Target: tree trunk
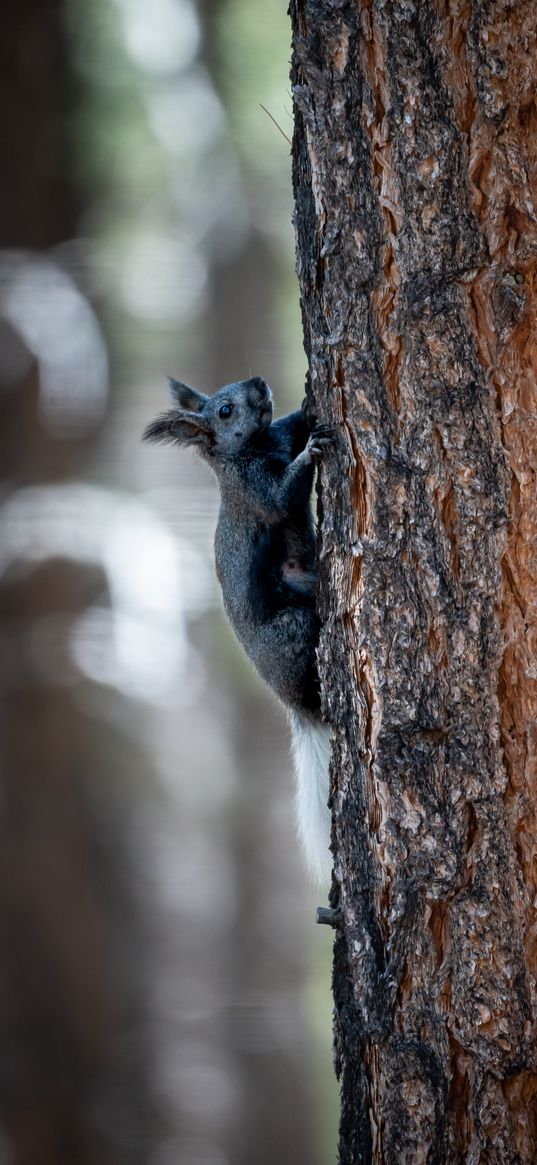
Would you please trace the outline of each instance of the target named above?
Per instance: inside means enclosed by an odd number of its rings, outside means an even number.
[[[533,484],[537,222],[532,198],[537,174],[537,9],[532,0],[361,0],[292,0],[295,133],[293,149],[298,257],[312,415],[336,422],[343,439],[321,472],[320,601],[324,627],[319,651],[326,717],[334,726],[333,794],[335,875],[331,899],[342,908],[334,965],[336,1068],[342,1083],[340,1162],[444,1162],[531,1163],[537,1156],[537,1076],[535,1072],[536,868],[535,665],[535,543],[537,508]]]

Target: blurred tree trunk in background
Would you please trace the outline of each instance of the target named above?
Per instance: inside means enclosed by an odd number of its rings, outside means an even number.
[[[62,21],[65,6],[62,0],[22,0],[18,3],[9,0],[3,7],[3,33],[1,56],[0,90],[2,97],[2,115],[0,139],[5,176],[1,191],[2,227],[2,246],[47,248],[74,236],[80,206],[79,197],[71,179],[72,161],[69,156],[66,110],[72,78],[68,66],[68,52],[64,37]]]
[[[147,1161],[156,1125],[147,1087],[147,1051],[140,1036],[143,1026],[141,942],[132,901],[123,888],[121,825],[107,844],[97,786],[106,780],[107,742],[96,721],[82,713],[70,684],[58,682],[68,663],[68,629],[107,586],[100,568],[57,558],[32,566],[15,563],[0,578],[2,665],[0,807],[0,1036],[3,1066],[0,1099],[0,1158],[11,1165],[100,1165]],[[43,251],[73,238],[82,201],[75,187],[66,121],[71,81],[61,21],[63,6],[55,0],[18,0],[2,9],[0,133],[4,174],[0,195],[0,246]],[[38,414],[40,367],[28,358],[26,376],[0,393],[0,454],[3,500],[26,486],[64,479],[82,473],[91,444],[87,435],[64,441],[49,434]],[[41,305],[40,322],[54,318],[54,287]]]
[[[537,11],[532,0],[460,3],[456,0],[366,0],[361,4],[291,0],[295,112],[294,173],[298,259],[312,407],[318,419],[338,422],[344,441],[322,471],[321,604],[324,627],[320,653],[326,716],[335,725],[334,780],[335,901],[342,907],[342,926],[335,944],[336,1061],[342,1084],[340,1162],[534,1162],[537,1155],[535,1040],[537,774],[535,764],[536,666],[535,578],[536,290]]]

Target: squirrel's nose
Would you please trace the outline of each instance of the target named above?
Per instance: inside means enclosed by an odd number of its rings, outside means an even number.
[[[250,386],[258,392],[260,401],[270,398],[270,389],[264,380],[260,377],[254,377],[249,382]]]

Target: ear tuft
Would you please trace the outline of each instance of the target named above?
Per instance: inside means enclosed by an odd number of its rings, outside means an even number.
[[[176,418],[176,414],[169,412],[159,416],[145,428],[142,438],[145,441],[174,442],[176,438],[172,428],[172,423]]]
[[[199,392],[190,386],[169,376],[168,381],[173,398],[181,407],[192,412],[200,412],[209,398],[204,394]]]
[[[210,453],[213,441],[213,434],[208,420],[193,411],[188,413],[177,410],[170,411],[158,417],[146,427],[143,436],[143,440],[166,442],[184,446],[196,445],[201,455]]]

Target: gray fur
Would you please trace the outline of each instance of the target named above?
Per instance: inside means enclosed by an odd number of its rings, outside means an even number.
[[[326,426],[310,432],[301,410],[273,422],[271,391],[260,377],[255,378],[227,385],[210,397],[181,382],[169,380],[175,407],[156,419],[145,431],[145,438],[195,447],[215,472],[220,487],[221,503],[215,539],[216,568],[227,614],[238,638],[259,673],[291,713],[295,757],[306,755],[322,772],[311,772],[311,789],[317,791],[309,796],[303,761],[299,775],[299,809],[300,831],[310,867],[327,870],[327,728],[321,723],[316,655],[319,627],[315,601],[315,534],[309,506],[315,463],[334,436]],[[308,742],[318,731],[320,748],[309,745],[305,754],[300,742],[305,732]],[[310,805],[319,805],[323,828],[311,820]],[[312,855],[322,836],[325,852],[316,863]]]

